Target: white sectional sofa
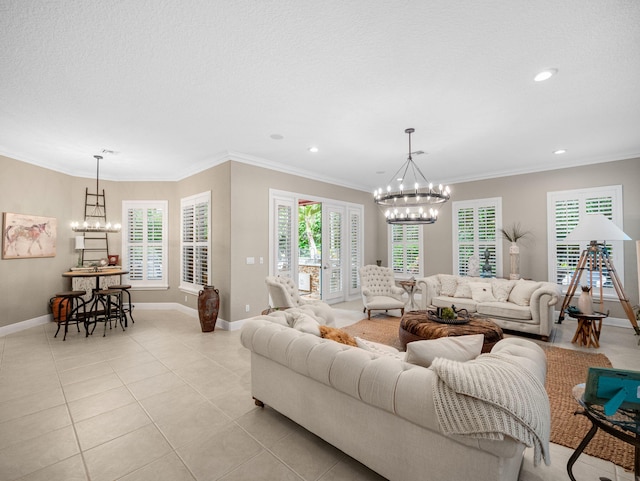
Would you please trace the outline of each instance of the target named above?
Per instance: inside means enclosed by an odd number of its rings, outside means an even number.
[[[257,404],[269,406],[390,480],[405,481],[439,480],[514,481],[518,478],[525,445],[508,435],[501,439],[479,439],[466,436],[444,434],[438,421],[434,390],[438,377],[432,369],[407,363],[396,355],[377,354],[371,351],[338,343],[304,331],[314,331],[312,323],[301,317],[294,320],[279,312],[278,316],[264,316],[246,321],[241,334],[241,343],[251,351],[251,390]],[[534,378],[543,384],[546,373],[546,358],[541,348],[531,341],[510,337],[497,343],[491,353],[498,353],[527,370],[527,379]],[[298,322],[298,329],[287,326]]]
[[[554,308],[561,296],[560,288],[555,283],[524,280],[513,281],[493,278],[480,278],[443,274],[438,274],[416,280],[416,288],[421,290],[420,309],[426,309],[430,306],[439,307],[449,307],[453,305],[492,319],[503,329],[538,335],[543,340],[548,340],[555,320]]]

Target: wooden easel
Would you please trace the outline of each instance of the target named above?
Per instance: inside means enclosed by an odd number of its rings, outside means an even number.
[[[558,320],[560,324],[564,318],[564,315],[579,284],[582,273],[585,269],[591,272],[598,271],[600,278],[600,311],[603,311],[604,305],[602,276],[604,267],[608,273],[621,304],[635,331],[635,335],[640,335],[640,328],[635,317],[631,304],[624,291],[615,269],[604,244],[598,244],[597,241],[591,241],[589,247],[584,250],[581,255],[577,266],[570,283],[561,308]]]

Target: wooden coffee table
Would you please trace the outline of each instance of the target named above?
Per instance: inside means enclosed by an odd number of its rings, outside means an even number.
[[[413,311],[405,313],[401,320],[399,328],[399,338],[404,350],[406,350],[406,345],[410,342],[418,340],[425,340],[446,337],[479,334],[484,334],[484,342],[482,352],[489,352],[498,341],[503,338],[503,331],[497,324],[490,319],[486,318],[472,318],[467,324],[448,324],[429,320],[425,310],[421,311]]]

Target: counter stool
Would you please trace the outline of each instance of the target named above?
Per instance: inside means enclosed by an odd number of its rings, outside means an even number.
[[[65,341],[68,330],[69,323],[75,323],[79,333],[80,332],[79,325],[80,322],[84,323],[86,319],[86,303],[82,297],[87,293],[84,291],[73,291],[65,291],[56,293],[54,297],[51,301],[53,316],[54,321],[57,322],[57,329],[54,337],[56,337],[63,322],[65,327],[63,341]],[[82,308],[82,315],[79,313]]]
[[[109,286],[110,289],[114,289],[121,290],[123,294],[127,294],[128,306],[123,306],[124,300],[121,295],[121,309],[123,312],[126,327],[128,326],[127,319],[127,312],[132,323],[136,323],[135,322],[132,316],[132,312],[133,306],[131,302],[131,295],[129,289],[131,289],[131,285],[122,284],[113,285]]]
[[[92,334],[98,322],[104,322],[104,328],[103,337],[106,337],[106,328],[108,322],[110,330],[112,327],[110,322],[115,321],[117,326],[118,321],[124,332],[125,328],[123,321],[123,313],[120,307],[122,303],[121,292],[123,291],[109,288],[107,289],[101,289],[94,292],[95,296],[95,300],[92,306],[92,318],[93,328],[90,333],[87,326],[87,335]],[[98,309],[101,305],[101,310]]]

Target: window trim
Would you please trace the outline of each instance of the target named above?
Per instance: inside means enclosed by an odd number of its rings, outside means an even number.
[[[207,279],[211,280],[211,238],[212,234],[211,229],[211,191],[204,192],[181,198],[180,203],[180,270],[179,274],[180,282],[178,287],[181,291],[192,294],[197,294],[204,286],[200,284],[191,283],[183,281],[184,263],[184,255],[183,255],[185,243],[184,242],[184,208],[190,205],[194,206],[199,203],[206,202],[207,206],[207,217],[208,221],[207,238],[206,244],[207,248]]]
[[[502,197],[495,197],[491,198],[475,199],[460,201],[456,201],[452,202],[452,240],[453,244],[452,261],[452,271],[454,275],[459,275],[459,264],[458,213],[459,209],[474,208],[474,228],[477,228],[477,208],[493,206],[495,210],[495,226],[496,230],[494,243],[495,247],[496,266],[495,277],[504,276],[503,268],[503,242],[499,231],[502,226]],[[477,248],[479,241],[476,234],[474,237],[474,250]],[[476,255],[480,256],[479,251]]]
[[[408,273],[405,263],[406,261],[406,247],[407,241],[405,240],[401,243],[393,243],[393,226],[403,228],[403,232],[408,227],[413,227],[416,225],[396,224],[388,224],[387,229],[388,243],[387,264],[394,272],[395,279],[400,280],[407,280],[412,277],[419,278],[424,276],[424,225],[417,225],[418,229],[418,259],[419,273]],[[403,259],[403,272],[401,273],[395,272],[393,265],[393,247],[397,244],[402,244],[405,259]],[[402,239],[406,239],[405,234]]]
[[[623,230],[623,218],[624,214],[622,185],[610,185],[588,188],[573,189],[561,191],[547,192],[547,237],[548,259],[548,280],[561,288],[562,294],[566,294],[569,284],[557,284],[556,251],[557,242],[555,238],[556,224],[555,205],[556,201],[561,200],[577,199],[579,203],[579,220],[586,214],[584,200],[588,197],[598,196],[603,197],[610,196],[612,201],[612,222]],[[614,248],[610,258],[616,270],[617,276],[624,288],[624,241],[608,241]],[[617,300],[618,296],[614,287],[603,287],[603,299],[608,300]],[[588,245],[589,241],[584,241],[579,244],[581,254]],[[599,287],[594,293],[599,295]]]
[[[122,200],[122,210],[123,228],[121,234],[121,264],[126,270],[129,261],[128,256],[129,247],[128,236],[129,233],[128,214],[129,209],[143,208],[145,211],[151,208],[156,208],[162,210],[162,269],[163,275],[161,280],[151,281],[146,279],[141,281],[131,279],[128,273],[125,277],[126,281],[136,290],[165,290],[169,288],[168,273],[168,205],[168,200]]]

